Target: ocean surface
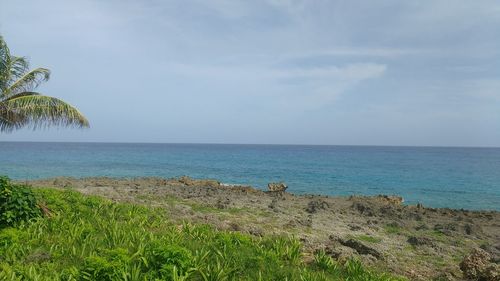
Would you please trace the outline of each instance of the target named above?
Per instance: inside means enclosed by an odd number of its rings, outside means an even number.
[[[121,177],[142,177],[147,176],[174,177],[186,175],[196,178],[214,178],[228,184],[246,184],[265,189],[268,182],[283,181],[289,185],[289,191],[298,194],[305,193],[335,195],[361,195],[396,194],[404,197],[405,203],[412,204],[421,203],[425,206],[488,210],[500,210],[500,148],[393,147],[345,146],[254,145],[178,144],[73,143],[0,142],[0,173],[15,179],[34,179],[61,176],[84,177],[98,176]]]

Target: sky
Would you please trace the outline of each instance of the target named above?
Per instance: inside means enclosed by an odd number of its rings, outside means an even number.
[[[123,0],[63,0],[39,1],[0,0],[0,31],[14,55],[29,57],[32,67],[48,67],[52,72],[51,80],[39,87],[38,91],[65,100],[80,109],[90,121],[91,129],[54,128],[40,131],[22,130],[0,135],[0,141],[43,141],[301,144],[364,145],[471,146],[500,146],[500,1],[440,0],[415,1],[387,0],[368,1],[348,0],[256,0],[248,1],[226,0],[139,1]]]

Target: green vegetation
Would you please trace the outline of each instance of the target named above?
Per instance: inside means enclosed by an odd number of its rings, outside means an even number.
[[[4,176],[0,176],[0,227],[4,227],[11,226],[20,221],[25,221],[40,216],[41,214],[40,208],[38,207],[36,199],[31,189],[25,186],[12,184],[9,178]]]
[[[306,264],[303,260],[301,245],[298,240],[287,237],[272,237],[260,238],[233,232],[218,231],[207,225],[177,224],[170,222],[164,209],[143,207],[131,204],[119,204],[97,197],[85,196],[74,191],[49,189],[34,189],[25,194],[30,199],[33,193],[39,202],[43,202],[50,215],[40,216],[31,215],[20,217],[13,223],[0,229],[0,280],[192,280],[339,280],[401,280],[385,274],[379,274],[365,268],[357,261],[350,261],[344,264],[338,263],[323,252],[317,253],[313,262]]]
[[[0,131],[11,131],[23,127],[30,126],[34,128],[51,125],[75,126],[80,127],[88,127],[89,124],[85,117],[75,108],[61,100],[53,97],[43,95],[34,91],[41,83],[47,81],[50,77],[50,70],[43,68],[29,69],[29,63],[26,58],[11,55],[10,51],[2,36],[0,36]]]
[[[323,270],[327,270],[333,268],[333,269],[337,269],[337,266],[333,259],[330,256],[326,254],[324,250],[320,250],[319,252],[315,253],[314,257],[315,265],[319,268]]]
[[[446,242],[453,238],[446,235],[442,232],[438,230],[430,230],[428,231],[423,232],[428,234],[427,235],[438,241],[442,242]]]
[[[403,231],[402,228],[396,225],[393,225],[389,224],[384,227],[384,231],[385,229],[386,233],[393,234],[402,234]]]

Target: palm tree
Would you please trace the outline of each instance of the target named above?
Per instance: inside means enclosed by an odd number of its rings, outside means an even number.
[[[42,127],[53,126],[88,127],[89,123],[85,117],[74,107],[63,101],[54,97],[46,96],[34,91],[41,83],[50,79],[50,70],[43,68],[37,68],[29,71],[29,63],[26,58],[11,55],[7,45],[2,36],[0,36],[0,132],[9,132],[15,129],[26,127],[30,127],[34,129]]]

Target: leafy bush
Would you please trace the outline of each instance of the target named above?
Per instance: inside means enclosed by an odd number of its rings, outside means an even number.
[[[160,242],[155,242],[147,247],[146,252],[149,267],[159,273],[160,277],[170,280],[171,277],[176,276],[176,277],[185,275],[191,267],[192,256],[190,251],[188,249],[175,245],[165,245]]]
[[[127,271],[128,266],[130,262],[130,256],[127,250],[120,248],[110,250],[104,250],[100,256],[90,256],[84,259],[84,265],[80,275],[82,280],[97,280],[106,281],[119,280],[123,276],[123,272]]]
[[[20,185],[12,184],[9,178],[4,176],[0,176],[0,227],[12,226],[21,221],[25,221],[41,215],[41,211],[37,204],[37,201],[31,189],[26,186]]]
[[[85,258],[85,259],[83,268],[81,272],[81,279],[86,280],[98,280],[107,281],[116,280],[120,277],[121,267],[120,263],[115,261],[109,261],[102,257],[98,256],[92,256]]]

